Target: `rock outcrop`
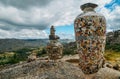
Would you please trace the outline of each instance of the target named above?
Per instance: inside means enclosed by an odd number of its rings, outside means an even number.
[[[14,67],[6,69],[0,71],[0,79],[85,79],[84,76],[85,76],[79,68],[75,66],[70,63],[66,62],[57,62],[55,63],[51,62],[47,62],[44,60],[35,60],[37,61],[33,61],[28,63],[24,63]],[[94,79],[119,79],[120,75],[120,72],[114,70],[109,68],[103,68],[99,70],[100,71],[96,73],[94,77]],[[88,77],[90,78],[89,75]]]
[[[107,43],[114,44],[120,44],[120,30],[115,30],[117,31],[109,32],[107,34],[107,41],[106,39]]]

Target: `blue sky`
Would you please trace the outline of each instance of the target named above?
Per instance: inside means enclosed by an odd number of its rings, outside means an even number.
[[[75,38],[74,33],[74,28],[73,23],[76,16],[83,12],[80,9],[80,5],[84,4],[89,2],[98,4],[98,6],[96,9],[97,12],[102,14],[105,16],[107,23],[107,32],[120,29],[120,0],[95,0],[97,1],[93,0],[0,0],[0,39],[8,38],[27,39],[41,39],[48,38],[49,34],[49,30],[51,25],[54,25],[56,30],[56,34],[62,38],[60,39],[73,39]]]
[[[115,11],[114,10],[116,6],[120,6],[120,0],[112,0],[111,2],[105,5],[105,8],[110,9],[111,11]]]

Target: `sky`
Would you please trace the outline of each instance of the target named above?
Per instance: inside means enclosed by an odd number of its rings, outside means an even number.
[[[0,39],[8,38],[27,39],[43,39],[48,38],[49,34],[49,30],[51,25],[54,25],[56,30],[56,34],[62,39],[74,39],[74,27],[73,23],[76,16],[83,12],[81,10],[80,8],[80,5],[90,2],[90,3],[94,3],[98,4],[98,6],[95,10],[95,11],[104,15],[106,19],[107,23],[107,32],[116,30],[120,29],[120,0],[0,0]]]

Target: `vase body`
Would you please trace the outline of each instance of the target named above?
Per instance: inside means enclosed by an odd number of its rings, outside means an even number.
[[[83,11],[83,13],[82,13],[76,17],[75,21],[74,22],[74,27],[76,40],[78,52],[79,54],[79,66],[84,73],[87,74],[91,74],[95,73],[103,66],[104,60],[103,54],[104,52],[106,36],[106,24],[104,16],[100,14],[95,12],[93,7],[92,7],[88,5],[88,7],[85,7]]]

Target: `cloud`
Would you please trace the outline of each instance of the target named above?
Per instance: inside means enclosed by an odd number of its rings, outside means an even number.
[[[120,17],[118,17],[119,13],[119,6],[115,7],[115,10],[111,12],[110,11],[108,8],[104,7],[106,5],[110,3],[112,1],[110,0],[96,0],[98,1],[90,0],[0,0],[0,33],[1,33],[8,37],[21,38],[25,35],[27,38],[29,35],[27,37],[26,32],[27,32],[30,33],[30,30],[39,31],[40,33],[47,34],[42,32],[44,31],[45,33],[45,29],[49,28],[51,25],[60,26],[64,26],[73,24],[74,20],[78,14],[79,14],[83,11],[80,10],[80,5],[85,4],[83,3],[91,2],[96,3],[100,6],[97,8],[96,7],[96,11],[101,13],[106,17],[108,25],[108,30],[115,29],[119,28],[119,23]],[[7,33],[11,33],[9,32],[15,32],[10,35]],[[27,31],[25,32],[22,31],[25,30]],[[34,36],[35,33],[32,32]],[[18,34],[19,36],[19,37],[17,36]],[[67,35],[68,36],[71,34]],[[72,37],[72,34],[71,35]],[[1,36],[2,38],[2,35]],[[31,38],[31,35],[30,36]]]
[[[75,0],[68,1],[70,0],[54,0],[50,1],[46,0],[36,0],[33,2],[32,2],[33,0],[24,0],[26,1],[20,0],[19,1],[13,0],[2,0],[0,1],[2,5],[0,7],[1,12],[0,13],[0,22],[4,23],[8,29],[14,30],[27,29],[38,29],[43,30],[47,28],[49,26],[53,24],[53,25],[57,26],[68,25],[73,23],[76,16],[81,13],[81,10],[79,9],[80,5],[86,2],[90,2],[89,1],[79,0],[73,1]],[[20,7],[25,8],[25,10],[19,9]],[[8,30],[5,28],[0,28],[3,29]],[[91,2],[95,2],[92,0],[91,0]],[[102,3],[101,6],[103,3],[103,2],[99,2]],[[39,6],[37,5],[35,4],[39,4]],[[23,6],[21,5],[26,4]],[[106,1],[104,1],[105,4]],[[13,28],[10,28],[12,27],[13,25]],[[5,5],[7,6],[2,6]],[[9,28],[8,25],[10,26]],[[29,10],[28,8],[29,6]]]
[[[37,6],[40,7],[38,6],[43,7],[47,5],[54,0],[18,0],[20,1],[16,0],[0,0],[0,3],[3,5],[8,7],[11,6],[21,9],[24,9],[22,10],[26,9],[36,6]]]
[[[16,30],[21,29],[27,29],[25,28],[30,29],[34,28],[37,29],[41,29],[42,30],[48,27],[49,24],[48,19],[48,18],[44,16],[46,14],[42,15],[44,13],[40,12],[40,10],[39,9],[35,9],[33,12],[32,10],[26,11],[20,10],[14,7],[10,7],[4,8],[6,7],[0,7],[1,10],[0,15],[0,23],[5,24],[3,25],[7,25],[3,27],[7,27],[9,28],[8,29]],[[11,27],[11,25],[12,27],[11,29]],[[8,26],[10,26],[10,27],[9,27]]]
[[[109,14],[111,18],[107,21],[109,21],[109,28],[113,30],[119,30],[120,28],[120,6],[116,6],[114,10],[115,11],[113,11]]]
[[[48,34],[44,31],[32,29],[32,30],[27,29],[23,29],[19,31],[11,31],[1,30],[0,28],[0,38],[4,39],[5,38],[16,38],[14,37],[21,39],[37,39],[42,38],[43,39],[48,38]]]

